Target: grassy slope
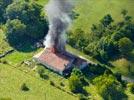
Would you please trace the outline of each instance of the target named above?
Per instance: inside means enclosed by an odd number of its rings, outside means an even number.
[[[134,16],[134,10],[133,5],[134,7],[134,1],[132,0],[78,0],[79,2],[77,3],[76,10],[77,13],[81,15],[74,21],[73,29],[80,28],[81,28],[87,32],[90,30],[91,25],[97,23],[103,16],[107,14],[111,14],[116,21],[119,20],[121,20],[120,13],[122,9],[124,9],[128,10],[130,15]]]
[[[74,0],[76,5],[75,10],[80,16],[74,21],[72,27],[73,25],[72,30],[79,28],[82,28],[85,32],[89,32],[90,28],[92,24],[98,23],[98,22],[103,16],[107,14],[111,14],[116,21],[117,21],[121,20],[120,13],[123,10],[121,9],[125,9],[129,11],[129,15],[130,15],[134,16],[134,10],[133,5],[134,7],[134,1],[132,0]],[[48,0],[38,0],[37,2],[42,5],[45,5],[46,4]]]
[[[32,74],[31,74],[23,72],[20,70],[7,65],[0,64],[0,94],[0,98],[11,98],[13,100],[63,100],[62,97],[65,100],[68,100],[68,97],[71,100],[77,100],[74,97],[51,86],[50,85],[48,82],[48,81],[41,80],[38,75],[32,76],[36,73]],[[30,89],[30,91],[26,92],[21,91],[20,88],[23,83],[26,83],[27,85]]]

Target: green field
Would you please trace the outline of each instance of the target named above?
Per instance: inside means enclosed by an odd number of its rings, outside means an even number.
[[[80,28],[84,30],[84,31],[88,33],[89,31],[90,33],[90,29],[92,25],[93,24],[98,23],[98,22],[102,17],[103,19],[103,16],[107,14],[111,14],[114,20],[115,18],[115,21],[120,21],[121,19],[121,18],[120,14],[123,9],[129,10],[128,11],[129,13],[128,14],[132,16],[134,16],[134,10],[133,5],[134,7],[134,1],[132,0],[74,0],[75,2],[75,12],[79,15],[77,19],[73,21],[72,28],[72,30],[74,30],[78,28]],[[47,2],[49,0],[37,0],[38,3],[44,6]]]
[[[86,32],[88,33],[89,32],[92,25],[93,24],[98,23],[98,22],[102,17],[103,19],[103,16],[107,14],[110,14],[114,17],[112,18],[117,20],[115,21],[120,21],[121,19],[121,18],[120,14],[123,9],[129,10],[128,11],[129,15],[134,16],[134,11],[133,7],[134,5],[134,1],[132,0],[98,0],[100,1],[96,0],[74,0],[75,2],[75,12],[79,15],[77,19],[73,21],[72,28],[72,30],[79,28],[81,28]],[[44,6],[47,2],[49,0],[37,0],[38,3]]]
[[[31,72],[25,73],[24,71],[17,69],[19,68],[14,68],[10,66],[6,65],[0,64],[0,85],[0,100],[1,100],[1,98],[11,98],[13,100],[57,100],[63,100],[62,98],[64,98],[64,100],[77,100],[75,97],[68,94],[59,90],[54,87],[50,86],[49,81],[45,81],[41,79],[40,78],[36,73],[29,73]],[[29,91],[25,92],[20,90],[22,83],[26,83],[30,89]]]
[[[80,0],[77,4],[76,8],[75,8],[77,13],[81,15],[74,21],[73,25],[73,29],[82,28],[85,32],[89,32],[90,28],[92,24],[98,23],[98,22],[103,16],[107,14],[111,14],[116,21],[117,21],[121,20],[120,13],[123,10],[121,9],[125,9],[128,10],[129,14],[133,16],[134,16],[134,10],[133,5],[134,7],[134,1],[132,0]]]

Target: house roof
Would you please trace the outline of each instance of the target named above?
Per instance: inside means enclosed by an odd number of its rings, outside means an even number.
[[[84,59],[75,55],[72,54],[66,51],[62,52],[58,52],[54,50],[56,49],[52,48],[46,48],[46,49],[42,51],[36,55],[34,57],[35,60],[40,63],[46,66],[46,67],[51,69],[61,74],[63,74],[64,71],[68,71],[68,69],[73,68],[73,65],[79,68],[80,69],[85,68],[87,66],[88,62]]]
[[[64,71],[66,67],[66,65],[68,65],[74,58],[68,55],[66,55],[63,53],[59,53],[53,52],[49,49],[45,49],[44,51],[36,55],[35,58],[37,58],[41,63],[42,61],[44,65],[44,63],[49,66],[46,67],[50,66],[57,70],[62,71]]]

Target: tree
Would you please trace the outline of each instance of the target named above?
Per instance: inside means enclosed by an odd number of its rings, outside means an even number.
[[[104,99],[105,100],[118,100],[120,97],[120,99],[127,98],[125,94],[124,93],[123,88],[120,82],[118,81],[117,81],[116,77],[112,76],[114,75],[109,74],[105,74],[100,76],[99,76],[94,79],[93,78],[93,83],[97,88],[98,92]]]
[[[121,11],[121,13],[123,16],[124,18],[128,13],[128,11],[124,9]]]
[[[68,40],[69,38],[69,44],[74,47],[78,49],[83,51],[86,46],[88,45],[88,40],[86,36],[85,38],[85,34],[84,31],[80,29],[76,29],[74,32],[74,33],[69,34]]]
[[[6,24],[7,30],[7,34],[14,34],[14,36],[21,36],[25,34],[26,30],[26,25],[19,20],[17,19],[13,19],[15,20],[8,20]]]
[[[133,49],[133,43],[129,38],[125,37],[123,38],[121,38],[118,43],[119,51],[124,55],[130,53]]]
[[[5,20],[4,16],[6,7],[14,1],[12,0],[0,0],[0,23],[5,21]]]
[[[19,43],[21,38],[23,38],[23,37],[26,32],[26,25],[19,20],[17,19],[13,19],[15,20],[9,20],[7,21],[5,26],[6,26],[7,33],[6,31],[7,35],[6,33],[8,41],[13,43],[14,44],[18,44]]]
[[[24,35],[26,31],[26,25],[19,20],[17,19],[14,19],[14,20],[8,20],[6,24],[6,29],[7,29],[7,36],[11,37],[13,41],[13,40],[16,41],[17,38]],[[15,40],[14,40],[15,39]]]
[[[6,8],[6,18],[11,20],[18,19],[23,23],[26,25],[26,29],[27,33],[26,31],[25,35],[36,39],[44,37],[46,31],[47,34],[47,23],[43,16],[41,16],[41,12],[42,6],[39,5],[33,2],[27,1],[23,0],[25,1],[18,0],[20,1],[15,1]]]
[[[127,22],[131,21],[132,17],[130,16],[128,16],[128,11],[124,9],[123,9],[121,13],[122,14],[125,21]]]
[[[28,86],[27,87],[26,83],[23,83],[21,87],[21,90],[24,91],[29,91],[30,90]]]
[[[79,77],[75,75],[72,75],[69,79],[69,87],[72,92],[77,93],[81,92],[82,90],[82,84]]]
[[[101,20],[99,21],[106,27],[111,24],[114,20],[112,18],[110,14],[105,15],[107,16],[103,16],[105,17]]]
[[[88,84],[85,79],[82,72],[77,68],[74,68],[69,79],[69,87],[72,92],[77,93],[85,93],[84,88],[83,90],[83,86],[89,85]]]

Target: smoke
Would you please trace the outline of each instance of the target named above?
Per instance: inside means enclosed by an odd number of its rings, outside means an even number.
[[[49,25],[49,30],[47,36],[45,37],[44,44],[46,48],[51,48],[53,47],[60,51],[64,50],[66,42],[66,32],[71,22],[70,14],[71,14],[73,8],[73,4],[72,4],[71,0],[50,0],[46,6],[45,5],[45,10],[48,17]]]

